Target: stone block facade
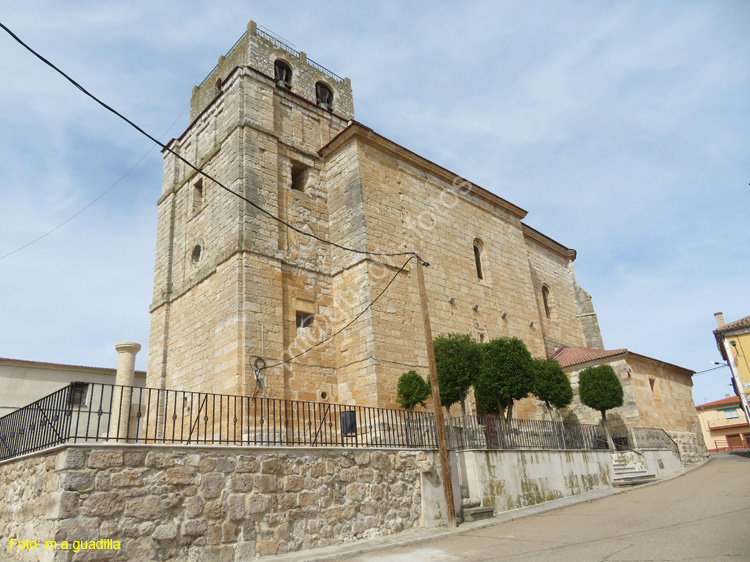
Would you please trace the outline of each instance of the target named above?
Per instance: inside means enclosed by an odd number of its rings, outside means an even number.
[[[251,22],[247,33],[219,63],[207,80],[193,92],[191,125],[168,148],[193,163],[225,187],[202,176],[167,150],[164,154],[164,179],[158,212],[157,242],[147,386],[387,407],[395,405],[397,378],[411,368],[427,376],[427,355],[414,262],[399,272],[408,256],[377,255],[418,251],[431,265],[424,274],[434,333],[471,333],[479,342],[506,335],[522,338],[534,356],[545,357],[558,345],[593,345],[598,331],[590,300],[581,299],[572,263],[576,253],[523,223],[524,210],[355,122],[350,81],[333,79],[303,55],[264,34]],[[313,90],[317,80],[328,80],[334,94],[332,109],[317,105]],[[280,59],[292,69],[291,90],[273,76],[273,64]],[[255,362],[260,356],[268,367],[256,383]],[[518,409],[519,415],[536,415],[532,402]],[[393,279],[387,291],[372,308],[366,308]]]
[[[590,424],[601,423],[600,413],[582,404],[578,396],[578,375],[586,368],[600,364],[609,364],[618,376],[623,388],[623,406],[607,411],[607,418],[610,428],[617,430],[629,428],[661,428],[677,443],[683,463],[699,462],[707,458],[707,451],[701,432],[697,413],[692,396],[692,371],[644,356],[624,350],[615,357],[582,364],[567,368],[575,394],[573,403],[565,411],[565,420]]]
[[[423,476],[440,481],[434,469],[435,452],[396,450],[239,449],[232,447],[70,446],[0,463],[0,535],[4,539],[3,552],[10,559],[43,562],[111,560],[188,561],[247,561],[255,557],[312,548],[374,536],[385,535],[424,525]],[[104,539],[119,540],[120,550],[57,550],[45,548],[45,541],[96,541]],[[40,548],[32,551],[9,550],[7,541],[13,538],[39,541]]]

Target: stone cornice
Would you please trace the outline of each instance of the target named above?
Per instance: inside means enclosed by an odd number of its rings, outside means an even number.
[[[329,157],[350,143],[354,139],[366,142],[389,154],[405,161],[432,174],[436,177],[450,184],[457,180],[466,181],[471,187],[471,194],[518,219],[524,218],[528,213],[523,209],[498,196],[450,171],[377,133],[370,128],[355,121],[351,121],[349,126],[318,151],[322,157]],[[457,188],[456,192],[462,191]]]
[[[524,223],[522,223],[524,237],[529,239],[546,248],[556,253],[573,261],[576,259],[577,254],[576,250],[568,248],[558,242],[536,230]]]

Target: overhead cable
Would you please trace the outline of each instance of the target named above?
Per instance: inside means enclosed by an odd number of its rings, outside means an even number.
[[[226,186],[193,164],[163,143],[152,136],[132,121],[102,101],[87,90],[71,77],[24,42],[6,26],[0,22],[0,26],[16,41],[36,57],[61,75],[82,92],[103,107],[123,120],[140,133],[162,148],[170,153],[200,174],[226,191],[248,203],[257,210],[301,235],[307,236],[325,244],[347,251],[360,254],[376,256],[392,256],[413,255],[413,252],[401,252],[389,253],[375,252],[347,247],[320,237],[311,232],[306,231],[287,222],[262,207],[248,198]]]

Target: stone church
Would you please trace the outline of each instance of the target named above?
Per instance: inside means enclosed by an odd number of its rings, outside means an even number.
[[[470,332],[479,342],[506,335],[523,339],[534,357],[550,356],[560,345],[603,349],[597,319],[590,296],[577,285],[574,269],[575,251],[521,222],[528,212],[384,137],[355,120],[351,80],[339,77],[251,22],[245,34],[192,94],[190,126],[167,146],[243,198],[208,180],[168,151],[164,151],[164,180],[158,204],[158,227],[147,384],[151,387],[376,406],[395,406],[396,384],[401,373],[413,369],[427,376],[427,356],[414,259],[402,269],[409,256],[374,255],[416,251],[431,265],[424,272],[433,333]],[[349,252],[324,241],[368,253]],[[372,308],[365,308],[391,283]],[[361,313],[352,325],[332,337]]]

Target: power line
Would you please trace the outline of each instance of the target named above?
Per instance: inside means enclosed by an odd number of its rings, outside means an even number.
[[[140,133],[162,148],[170,153],[200,174],[226,191],[246,202],[256,209],[274,220],[296,232],[337,248],[359,254],[378,256],[399,256],[408,255],[413,256],[414,252],[379,253],[347,247],[320,237],[311,232],[307,232],[300,228],[296,227],[273,214],[251,200],[229,188],[187,160],[157,139],[152,136],[132,121],[93,95],[71,77],[25,43],[5,25],[0,22],[0,26],[21,45],[36,57],[61,75],[88,97],[130,125]]]
[[[721,365],[716,367],[715,367],[708,369],[707,369],[700,371],[694,372],[694,375],[701,374],[719,369],[728,367],[728,365]]]
[[[318,342],[312,346],[287,360],[283,360],[267,367],[267,369],[273,368],[283,364],[291,362],[301,356],[332,339],[345,330],[360,318],[366,311],[370,309],[387,290],[399,275],[413,258],[421,259],[416,253],[412,253],[403,265],[394,275],[388,283],[375,299],[370,302],[367,307],[366,307],[342,328],[330,336]]]
[[[152,152],[154,147],[152,146],[142,157],[116,181],[81,209],[67,219],[50,230],[25,244],[4,255],[0,256],[0,260],[4,259],[30,246],[46,237],[77,217],[93,205],[123,181],[135,168],[139,166],[142,161]],[[190,105],[184,107],[180,114],[165,131],[162,137],[166,135],[182,116]]]

